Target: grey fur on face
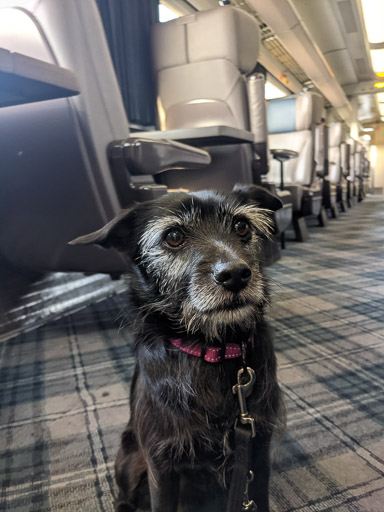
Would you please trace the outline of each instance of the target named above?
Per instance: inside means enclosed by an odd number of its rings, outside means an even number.
[[[272,211],[282,207],[279,199],[260,187],[248,187],[239,185],[230,195],[212,191],[171,194],[124,211],[100,230],[76,239],[73,243],[96,243],[105,247],[114,247],[128,255],[130,262],[130,285],[142,318],[155,314],[160,314],[167,318],[174,330],[191,334],[199,333],[208,339],[224,336],[240,327],[246,330],[257,321],[260,309],[267,299],[266,288],[260,266],[262,241],[269,237],[273,229]],[[244,286],[230,286],[222,281],[224,269],[232,266],[244,268],[247,275]],[[180,243],[167,243],[167,236],[180,238]],[[239,232],[239,225],[243,226],[244,233]]]
[[[254,204],[241,204],[237,201],[216,193],[206,193],[202,196],[191,197],[188,205],[184,202],[177,208],[159,210],[156,216],[149,221],[139,241],[139,254],[137,258],[151,280],[156,283],[159,293],[154,302],[147,305],[148,312],[155,310],[169,316],[179,325],[180,329],[192,334],[200,331],[206,338],[214,338],[224,335],[228,329],[234,329],[239,325],[245,327],[253,325],[256,319],[258,308],[265,300],[265,286],[260,267],[260,254],[262,238],[268,237],[272,229],[271,212]],[[233,261],[243,262],[251,269],[251,279],[245,288],[236,293],[232,292],[217,284],[214,279],[214,267],[219,264],[227,264]],[[184,242],[177,248],[168,247],[164,240],[165,234],[175,228],[181,231],[185,237]],[[235,225],[240,220],[249,226],[250,232],[246,240],[241,238],[236,232]]]

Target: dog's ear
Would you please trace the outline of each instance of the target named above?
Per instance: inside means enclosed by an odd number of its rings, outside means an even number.
[[[127,210],[123,210],[113,219],[104,226],[98,230],[76,238],[68,243],[71,245],[87,245],[94,244],[99,245],[105,248],[110,248],[112,247],[118,250],[125,250],[128,248],[131,236],[132,230],[133,219],[132,219],[134,208]]]
[[[278,210],[282,208],[283,204],[280,198],[270,192],[266,189],[260,186],[252,185],[236,184],[233,189],[233,192],[245,199],[255,201],[260,207],[268,209],[274,211]]]

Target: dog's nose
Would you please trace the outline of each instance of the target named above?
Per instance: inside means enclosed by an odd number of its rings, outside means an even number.
[[[247,284],[251,278],[252,273],[250,268],[242,261],[234,261],[236,262],[218,263],[216,264],[213,273],[214,279],[216,283],[222,285],[227,289],[234,292],[238,292],[244,288]]]

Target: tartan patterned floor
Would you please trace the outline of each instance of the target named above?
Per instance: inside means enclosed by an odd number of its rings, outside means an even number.
[[[273,281],[274,306],[271,314],[280,367],[280,377],[288,409],[288,432],[281,450],[281,459],[272,479],[272,511],[277,512],[313,512],[338,511],[384,512],[384,506],[384,357],[384,197],[376,196],[367,199],[324,229],[310,229],[311,241],[304,244],[290,243],[281,260],[267,271]],[[116,296],[1,343],[0,390],[0,479],[2,486],[0,510],[25,511],[112,511],[114,498],[113,463],[121,432],[127,420],[129,384],[133,369],[127,332],[117,332],[119,314],[123,305],[121,297]]]

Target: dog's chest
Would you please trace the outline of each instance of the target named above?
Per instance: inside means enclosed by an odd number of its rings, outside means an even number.
[[[176,456],[191,454],[195,459],[210,460],[209,451],[215,457],[230,451],[230,438],[229,434],[233,427],[237,411],[237,405],[231,389],[232,380],[231,375],[236,375],[235,365],[227,365],[235,367],[228,372],[218,365],[207,365],[200,361],[188,360],[181,365],[174,361],[167,365],[161,373],[158,368],[155,375],[146,373],[144,368],[138,376],[134,392],[134,420],[136,424],[135,430],[141,432],[143,444],[152,444],[153,449],[162,451],[166,449],[176,452]]]

